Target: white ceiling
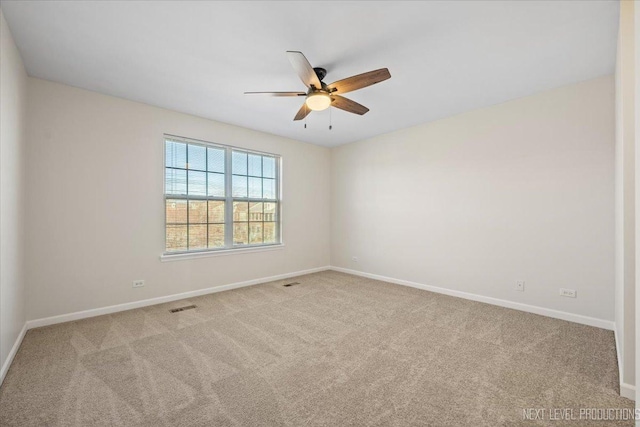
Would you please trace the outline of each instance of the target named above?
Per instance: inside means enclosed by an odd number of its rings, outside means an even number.
[[[118,2],[2,2],[2,8],[24,60],[29,75],[325,146],[333,146],[358,140],[571,83],[613,73],[617,32],[618,1],[565,1],[297,2]],[[369,114],[359,116],[332,109],[333,130],[329,130],[329,111],[310,114],[307,129],[292,120],[304,99],[245,96],[244,91],[297,91],[305,89],[286,58],[285,50],[301,50],[313,65],[327,68],[326,83],[378,68],[389,67],[392,79],[346,95],[370,108]]]

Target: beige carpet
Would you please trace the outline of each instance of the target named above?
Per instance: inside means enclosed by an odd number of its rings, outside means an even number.
[[[577,417],[579,408],[633,408],[632,402],[617,395],[618,376],[613,332],[334,272],[321,273],[29,331],[0,391],[0,426],[280,426],[340,426],[361,425],[381,426],[430,425],[435,426],[568,425],[556,420],[523,421],[523,408],[574,408]],[[195,303],[196,309],[171,314],[168,309]],[[612,425],[604,422],[574,422],[574,425]],[[281,285],[295,280],[301,284],[287,288]]]

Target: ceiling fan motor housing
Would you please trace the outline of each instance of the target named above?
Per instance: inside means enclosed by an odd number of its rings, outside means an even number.
[[[319,80],[322,82],[327,73],[326,69],[319,67],[315,67],[313,68]]]

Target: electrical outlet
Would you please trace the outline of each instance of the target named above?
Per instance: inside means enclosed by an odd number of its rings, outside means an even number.
[[[145,287],[144,286],[144,280],[137,280],[133,281],[133,288]]]
[[[356,256],[352,257],[352,261],[356,263],[358,262],[358,257],[354,257]]]
[[[516,282],[516,285],[515,290],[517,291],[524,292],[524,290],[525,282],[522,280],[520,280]]]
[[[560,288],[560,295],[566,297],[575,298],[577,297],[577,293],[576,290],[563,288]]]

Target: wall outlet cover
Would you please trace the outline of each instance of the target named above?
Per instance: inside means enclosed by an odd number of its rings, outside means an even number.
[[[573,289],[560,288],[560,295],[565,297],[576,298],[577,296],[577,291]]]

